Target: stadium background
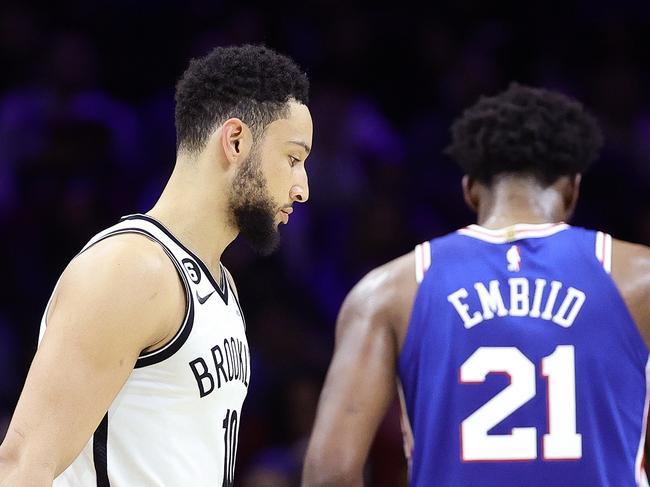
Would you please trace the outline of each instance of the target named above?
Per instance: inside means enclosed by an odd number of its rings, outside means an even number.
[[[584,180],[582,197],[573,224],[606,229],[617,237],[650,245],[650,85],[647,34],[650,30],[650,2],[632,1],[523,2],[488,6],[481,0],[438,1],[422,12],[409,4],[365,7],[332,1],[247,3],[216,1],[76,1],[38,4],[8,0],[0,6],[0,249],[3,258],[0,303],[0,439],[13,409],[36,345],[38,324],[50,292],[68,261],[94,233],[112,224],[121,215],[149,209],[171,171],[174,159],[173,88],[191,57],[202,55],[213,46],[260,41],[295,58],[311,77],[311,108],[315,124],[314,149],[308,162],[311,196],[308,205],[299,205],[283,233],[282,249],[272,258],[258,258],[244,245],[233,245],[222,258],[235,277],[247,319],[253,362],[251,389],[243,411],[236,485],[276,487],[296,485],[302,453],[310,431],[320,387],[332,351],[335,316],[348,289],[371,268],[410,250],[415,243],[453,230],[473,220],[461,201],[459,170],[442,155],[452,119],[481,94],[492,94],[505,88],[510,80],[557,89],[580,98],[600,120],[607,140],[603,155]],[[368,469],[369,484],[384,487],[402,485],[404,472],[396,407],[379,433]]]

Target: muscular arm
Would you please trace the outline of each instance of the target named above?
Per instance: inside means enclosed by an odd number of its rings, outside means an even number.
[[[635,321],[646,344],[650,349],[650,248],[644,246],[618,240],[614,240],[612,250],[612,269],[611,274],[625,302],[627,307]],[[650,430],[647,431],[645,444],[646,458],[650,452]]]
[[[178,326],[184,305],[182,292],[172,264],[157,245],[139,236],[115,236],[96,245],[72,261],[62,276],[48,312],[47,329],[30,368],[26,382],[4,441],[0,448],[0,486],[48,486],[74,460],[95,430],[115,397],[129,376],[141,351],[167,339],[174,331],[173,320]]]
[[[416,290],[413,255],[409,254],[373,271],[359,282],[346,298],[338,317],[335,351],[321,396],[316,419],[306,457],[302,487],[321,486],[361,486],[363,467],[375,434],[395,393],[396,362],[406,330]]]
[[[622,241],[614,240],[612,248],[612,267],[611,274],[618,287],[625,302],[641,333],[646,344],[650,349],[650,248],[645,246]]]

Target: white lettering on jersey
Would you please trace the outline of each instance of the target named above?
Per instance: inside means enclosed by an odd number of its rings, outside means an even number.
[[[447,299],[454,307],[463,321],[465,328],[469,329],[483,321],[481,314],[477,311],[470,317],[468,313],[469,305],[461,302],[461,299],[464,299],[468,297],[468,293],[465,288],[461,288],[448,296]]]
[[[489,292],[483,283],[479,282],[475,283],[474,285],[479,297],[483,312],[483,319],[493,319],[495,310],[498,316],[506,316],[508,313],[504,305],[499,289],[499,281],[495,280],[489,282]]]
[[[529,284],[527,278],[511,278],[508,280],[510,288],[510,303],[509,316],[525,316],[529,314]]]
[[[529,314],[530,317],[539,318],[541,314],[541,306],[544,289],[546,285],[546,279],[535,279],[535,290],[532,307]]]
[[[497,316],[501,317],[506,316],[521,317],[526,316],[552,322],[565,328],[572,326],[586,300],[585,293],[571,286],[567,287],[558,281],[551,281],[549,289],[545,297],[546,280],[539,278],[534,280],[532,287],[530,279],[521,277],[508,279],[509,297],[509,307],[505,305],[499,281],[493,280],[488,283],[476,282],[473,286],[482,310],[470,310],[470,306],[466,301],[469,296],[467,288],[461,288],[447,296],[447,300],[451,303],[463,322],[464,328],[469,329],[486,320],[490,320]],[[534,288],[531,301],[530,287]],[[565,293],[560,297],[560,291],[566,289]]]
[[[566,295],[560,307],[552,319],[553,322],[566,328],[571,326],[586,299],[585,293],[572,287],[569,287]]]

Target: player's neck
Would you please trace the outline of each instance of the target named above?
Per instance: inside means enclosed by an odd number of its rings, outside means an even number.
[[[221,188],[218,180],[200,177],[201,173],[193,168],[184,169],[177,163],[176,167],[157,203],[147,214],[161,222],[186,246],[191,250],[214,272],[218,272],[220,259],[224,249],[236,238],[237,233],[228,222],[227,203],[228,192],[224,180]]]
[[[482,192],[478,210],[478,224],[488,228],[497,229],[520,223],[538,224],[564,221],[568,217],[562,194],[555,186],[543,187],[529,180],[503,178],[494,182],[490,188],[485,188]]]

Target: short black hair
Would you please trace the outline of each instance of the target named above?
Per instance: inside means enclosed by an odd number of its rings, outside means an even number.
[[[562,94],[544,89],[530,87],[512,83],[507,90],[492,97],[481,97],[477,103],[465,111],[451,126],[452,142],[445,150],[461,167],[466,174],[484,183],[491,184],[494,176],[504,173],[531,174],[544,185],[550,185],[560,177],[584,172],[598,156],[603,143],[603,136],[595,119],[585,111],[580,103]]]
[[[292,99],[307,105],[309,83],[306,75],[292,59],[261,45],[216,47],[204,57],[193,59],[177,84],[175,98],[175,118],[177,142],[177,150],[185,150],[189,152],[199,152],[204,148],[208,138],[216,126],[233,117],[239,118],[250,127],[257,138],[268,124],[286,115],[288,107],[286,103]]]

